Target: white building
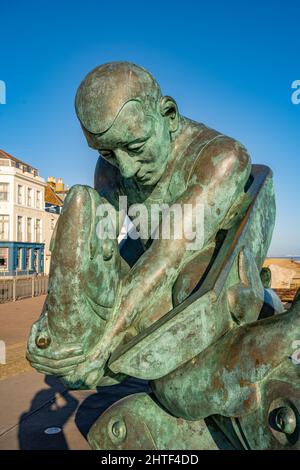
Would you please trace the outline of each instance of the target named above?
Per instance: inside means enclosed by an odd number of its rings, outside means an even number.
[[[49,243],[58,215],[45,212],[45,189],[47,184],[43,178],[39,176],[37,169],[22,161],[0,150],[0,275],[12,276],[39,273],[44,273],[45,263],[45,251],[49,252]]]

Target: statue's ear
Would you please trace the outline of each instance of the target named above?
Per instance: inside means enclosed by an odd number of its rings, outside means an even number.
[[[161,98],[160,105],[160,109],[161,115],[169,119],[169,124],[170,132],[174,132],[178,129],[179,121],[179,117],[178,108],[176,103],[174,99],[168,96],[165,96]]]

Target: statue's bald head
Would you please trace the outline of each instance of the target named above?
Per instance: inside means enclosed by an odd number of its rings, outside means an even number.
[[[112,62],[97,67],[88,74],[80,85],[77,92],[75,103],[77,115],[83,127],[92,134],[101,134],[110,128],[120,111],[126,103],[132,100],[140,101],[146,107],[154,107],[158,104],[161,97],[161,92],[159,86],[151,74],[143,68],[128,62]]]

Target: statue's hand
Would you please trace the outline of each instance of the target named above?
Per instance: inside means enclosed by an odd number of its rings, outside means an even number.
[[[47,375],[54,375],[58,377],[63,377],[72,374],[79,364],[83,363],[85,360],[85,356],[82,352],[81,348],[77,346],[72,347],[68,346],[59,350],[59,358],[54,351],[47,355],[41,355],[34,353],[28,349],[26,355],[27,360],[29,360],[32,366],[38,371]]]
[[[103,338],[97,348],[87,355],[85,361],[79,364],[75,371],[75,376],[80,377],[86,388],[91,389],[96,388],[100,381],[104,376],[107,363],[111,354],[114,350],[120,343],[124,335],[119,335],[115,337],[110,337],[108,334],[108,337]]]
[[[74,376],[78,377],[83,384],[84,384],[84,388],[89,389],[95,389],[98,383],[104,375],[105,365],[108,359],[105,355],[101,354],[97,356],[91,356],[86,357],[85,361],[79,364],[76,368],[74,372]]]

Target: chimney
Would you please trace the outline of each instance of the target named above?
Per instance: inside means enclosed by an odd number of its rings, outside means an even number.
[[[62,178],[58,178],[56,182],[56,184],[55,191],[58,192],[64,192],[64,183]]]
[[[56,181],[55,177],[51,176],[47,178],[47,181],[50,186],[54,189],[55,189]]]

